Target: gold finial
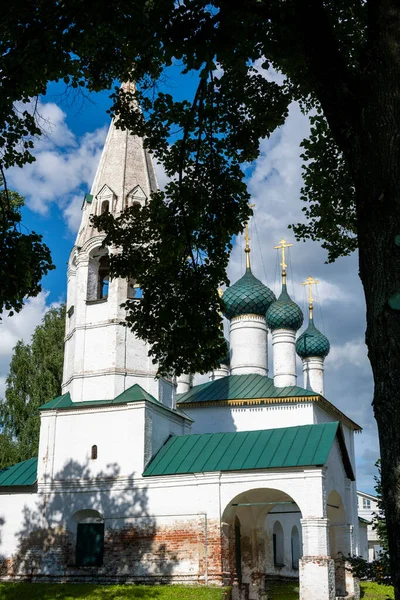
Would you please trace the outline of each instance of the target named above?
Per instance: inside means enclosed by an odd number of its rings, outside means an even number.
[[[315,285],[319,283],[319,281],[310,276],[306,279],[307,280],[301,283],[304,285],[308,285],[309,287],[308,302],[309,300],[309,314],[311,320],[313,316],[313,304],[314,300],[312,294],[312,285]]]
[[[249,229],[248,225],[249,221],[246,221],[245,226],[245,238],[246,246],[245,244],[246,262],[246,269],[250,269],[250,248],[249,243],[250,239],[249,234]],[[251,208],[251,209],[255,207],[255,204],[249,204],[249,208]]]
[[[223,294],[223,290],[220,286],[217,291],[220,298],[222,298]]]
[[[285,239],[282,239],[279,243],[278,245],[274,246],[274,249],[281,249],[281,252],[282,260],[280,264],[282,268],[282,283],[286,285],[286,277],[287,273],[286,271],[287,265],[285,262],[285,249],[290,247],[294,245],[290,243],[287,243]]]

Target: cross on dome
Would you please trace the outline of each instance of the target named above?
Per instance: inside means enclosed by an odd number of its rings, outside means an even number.
[[[314,318],[313,317],[313,307],[314,299],[312,295],[312,287],[313,285],[317,285],[320,281],[315,279],[314,278],[310,276],[306,279],[307,280],[301,283],[304,285],[309,286],[308,300],[309,304],[309,311],[310,319]]]
[[[249,225],[249,220],[247,220],[245,224],[245,238],[246,246],[245,244],[246,262],[246,268],[248,269],[252,268],[250,266],[250,247],[249,243],[250,239],[249,234],[249,230],[248,223]],[[251,208],[251,209],[255,207],[255,204],[249,204],[249,208]]]
[[[286,284],[286,276],[287,274],[286,269],[288,265],[285,262],[285,249],[290,247],[294,245],[293,244],[286,242],[286,240],[282,238],[278,245],[274,246],[274,249],[281,249],[281,252],[282,260],[280,264],[282,268],[282,280],[283,284]]]

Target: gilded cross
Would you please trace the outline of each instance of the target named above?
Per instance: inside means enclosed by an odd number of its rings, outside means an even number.
[[[249,230],[249,226],[248,228],[249,221],[246,221],[245,226],[245,238],[246,246],[245,244],[246,262],[246,268],[250,269],[250,248],[249,241],[250,243]],[[251,209],[255,207],[255,204],[249,204],[249,208],[251,208]]]
[[[320,282],[319,281],[310,276],[306,279],[307,280],[301,283],[304,285],[309,286],[308,300],[309,304],[310,318],[312,318],[313,314],[313,304],[314,300],[312,294],[312,286],[317,284]]]
[[[285,241],[287,240],[283,239],[279,242],[279,244],[275,246],[274,245],[274,249],[281,249],[281,254],[282,260],[280,264],[282,268],[282,278],[284,285],[286,282],[286,271],[287,265],[285,262],[285,249],[290,247],[294,245]]]

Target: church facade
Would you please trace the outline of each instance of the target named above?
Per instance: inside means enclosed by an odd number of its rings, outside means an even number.
[[[84,200],[81,225],[68,265],[67,317],[62,395],[42,406],[39,456],[0,472],[0,577],[4,580],[86,581],[233,585],[233,597],[254,600],[267,597],[268,582],[277,578],[299,578],[301,600],[329,600],[360,597],[356,581],[346,569],[341,556],[360,552],[355,475],[354,434],[361,428],[324,397],[324,363],[330,344],[314,323],[311,291],[309,324],[302,334],[303,314],[287,293],[284,248],[282,241],[282,292],[278,299],[251,271],[249,240],[246,244],[246,270],[242,278],[224,291],[225,315],[230,321],[229,355],[210,376],[210,382],[192,386],[190,375],[156,379],[156,367],[148,356],[148,346],[122,325],[125,310],[120,306],[128,297],[140,302],[139,282],[109,278],[108,250],[102,247],[103,236],[90,226],[90,216],[107,210],[116,215],[127,206],[146,203],[157,185],[152,163],[139,138],[118,129],[112,122],[90,194]],[[297,386],[296,351],[303,361],[303,386]],[[272,335],[273,377],[268,377],[268,334]]]

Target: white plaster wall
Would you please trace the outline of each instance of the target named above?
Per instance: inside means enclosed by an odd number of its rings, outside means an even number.
[[[41,523],[40,520],[31,521],[30,516],[35,511],[38,501],[38,494],[35,492],[19,492],[16,490],[11,493],[6,491],[6,488],[0,488],[0,557],[11,557],[16,551],[19,543],[34,526],[40,527]]]
[[[301,513],[295,514],[272,514],[278,510],[283,513],[288,511],[298,510],[297,505],[293,505],[289,508],[283,505],[276,505],[268,515],[265,520],[265,530],[266,534],[265,541],[267,548],[266,556],[270,559],[266,565],[268,574],[292,577],[298,577],[299,569],[292,569],[292,562],[291,539],[293,526],[297,527],[299,535],[300,547],[300,558],[302,554],[302,538]],[[279,521],[283,529],[284,547],[284,563],[285,567],[281,568],[275,567],[273,563],[273,533],[275,521]]]
[[[365,560],[369,560],[368,534],[368,528],[367,524],[361,523],[359,523],[359,556],[362,556]]]
[[[268,371],[267,344],[267,328],[265,318],[257,315],[242,315],[231,320],[230,325],[230,366],[232,375],[243,374],[255,374],[267,375]]]
[[[233,431],[245,431],[295,426],[313,423],[313,408],[312,403],[284,403],[262,406],[236,407],[232,406],[216,407],[187,408],[182,404],[181,409],[194,420],[192,427],[192,433],[209,433]]]
[[[303,387],[306,389],[311,390],[323,396],[324,394],[324,359],[319,357],[308,357],[303,359]]]

